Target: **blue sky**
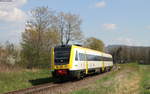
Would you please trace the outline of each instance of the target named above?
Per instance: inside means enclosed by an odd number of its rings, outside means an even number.
[[[21,39],[21,32],[23,32],[24,28],[25,22],[27,19],[27,14],[31,9],[36,7],[39,6],[47,6],[50,8],[59,12],[61,11],[74,13],[75,14],[79,14],[83,22],[81,27],[84,35],[86,36],[84,37],[95,37],[99,39],[103,40],[106,45],[119,44],[129,45],[140,46],[150,46],[150,11],[149,13],[150,5],[150,0],[14,0],[14,2],[0,2],[0,43],[2,43],[8,40],[15,43],[19,43]]]

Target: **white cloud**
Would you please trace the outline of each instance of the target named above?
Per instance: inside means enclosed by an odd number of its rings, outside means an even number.
[[[27,0],[14,0],[15,5],[18,6],[18,7],[23,5],[27,3]]]
[[[13,22],[18,22],[22,21],[26,18],[26,14],[21,10],[15,7],[9,10],[0,10],[0,21],[5,21],[10,22],[8,21]]]
[[[13,0],[9,2],[2,2],[1,0],[0,4],[0,8],[5,7],[3,8],[14,7],[20,7],[27,3],[27,0]]]
[[[105,30],[113,30],[117,29],[117,24],[104,24],[102,25]]]
[[[1,2],[0,5],[0,21],[6,21],[10,22],[8,21],[12,22],[12,21],[16,22],[20,21],[24,21],[24,20],[26,17],[26,13],[19,8],[27,2],[27,0],[15,0],[11,2]]]
[[[127,38],[119,37],[121,38],[117,38],[115,41],[119,44],[133,46],[140,46],[142,44],[140,42],[131,38]]]
[[[102,8],[106,7],[106,2],[104,1],[99,1],[101,2],[97,2],[95,5],[96,8]]]
[[[27,0],[12,0],[12,2],[0,2],[0,44],[2,41],[2,43],[8,40],[15,43],[19,43],[18,42],[20,39],[21,35],[21,31],[24,31],[25,21],[27,17],[26,12],[25,12],[20,8],[27,3]]]

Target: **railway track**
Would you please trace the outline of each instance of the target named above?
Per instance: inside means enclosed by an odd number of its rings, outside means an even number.
[[[47,84],[46,84],[30,87],[32,88],[27,88],[23,89],[10,92],[6,93],[3,94],[33,94],[37,92],[39,92],[46,89],[55,87],[59,84],[49,83]]]
[[[110,73],[111,72],[107,72],[102,74],[91,76],[83,78],[85,79],[74,81],[70,81],[62,83],[49,83],[41,85],[30,87],[32,88],[28,88],[19,90],[6,93],[3,94],[60,94],[70,92],[73,90],[75,90],[83,87],[84,85],[84,88],[89,85],[93,83],[93,80],[99,79],[99,77],[101,77]],[[115,71],[119,70],[118,67],[115,66],[113,69],[113,71]]]

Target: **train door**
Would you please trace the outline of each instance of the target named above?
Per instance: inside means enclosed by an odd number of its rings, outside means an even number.
[[[86,74],[88,74],[88,67],[89,69],[88,64],[88,60],[87,55],[85,50],[85,64],[86,70]]]
[[[104,73],[105,69],[105,64],[103,54],[102,55],[102,70]]]

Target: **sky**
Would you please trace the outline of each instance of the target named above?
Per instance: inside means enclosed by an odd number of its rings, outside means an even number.
[[[80,17],[82,20],[81,30],[86,38],[91,37],[95,37],[101,40],[105,43],[106,47],[108,45],[120,45],[141,46],[150,46],[150,10],[149,12],[150,6],[150,0],[0,0],[0,44],[5,42],[8,41],[12,42],[16,44],[20,42],[21,42],[21,34],[24,30],[26,21],[28,20],[28,14],[31,9],[41,6],[48,6],[48,8],[52,9],[58,12],[69,12],[80,15]]]

